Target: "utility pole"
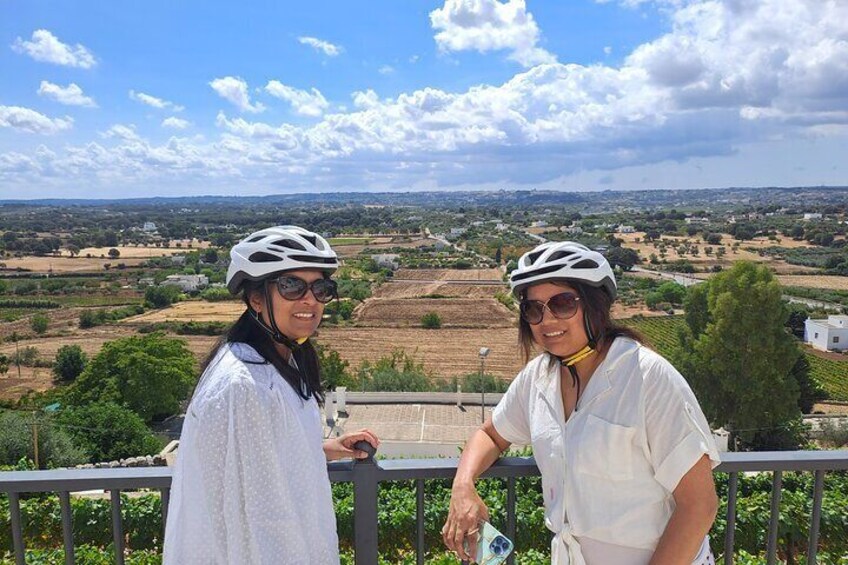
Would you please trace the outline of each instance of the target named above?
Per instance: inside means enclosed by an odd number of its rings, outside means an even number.
[[[33,415],[32,431],[33,435],[34,461],[36,470],[40,468],[39,461],[38,433],[38,422],[37,418],[38,412],[34,410]]]
[[[490,349],[486,347],[481,347],[479,351],[480,365],[480,375],[481,397],[481,423],[485,423],[485,392],[484,369],[484,363],[485,359],[489,353]]]

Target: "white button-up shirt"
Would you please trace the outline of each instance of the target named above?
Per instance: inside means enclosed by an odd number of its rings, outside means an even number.
[[[562,406],[559,363],[546,353],[529,362],[515,380],[493,413],[493,426],[502,437],[513,444],[532,445],[535,458],[541,472],[546,526],[556,534],[552,543],[552,562],[558,565],[582,565],[586,563],[579,542],[584,539],[635,549],[634,555],[654,551],[675,508],[672,493],[680,480],[705,453],[717,466],[719,458],[709,426],[691,389],[677,370],[661,356],[631,339],[620,337],[614,340],[604,360],[597,368],[583,391],[576,408],[566,423]]]

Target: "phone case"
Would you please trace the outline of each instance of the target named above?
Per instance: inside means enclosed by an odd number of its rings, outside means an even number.
[[[487,522],[483,522],[480,527],[476,556],[476,562],[480,565],[499,565],[505,562],[507,558],[514,548],[513,543],[490,524]]]

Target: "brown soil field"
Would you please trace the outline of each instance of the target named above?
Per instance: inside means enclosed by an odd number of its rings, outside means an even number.
[[[170,321],[186,322],[190,321],[203,322],[214,322],[218,321],[233,322],[246,310],[244,304],[239,301],[209,302],[205,301],[187,301],[178,303],[168,308],[148,312],[122,320],[122,324],[136,325]]]
[[[340,356],[356,369],[363,360],[375,360],[388,355],[396,348],[404,349],[425,365],[435,378],[459,376],[479,371],[480,365],[478,354],[480,347],[489,347],[491,351],[485,362],[485,372],[504,379],[512,379],[521,369],[523,365],[517,343],[517,330],[513,327],[492,328],[484,332],[477,329],[448,329],[430,330],[418,328],[365,328],[337,327],[320,329],[316,340],[339,352]]]
[[[418,298],[435,294],[452,297],[465,298],[493,298],[497,292],[508,292],[508,285],[486,285],[462,284],[439,282],[386,282],[377,288],[372,294],[372,298]]]
[[[453,280],[470,281],[478,280],[493,281],[501,281],[503,273],[498,269],[400,269],[394,273],[394,278],[401,280],[445,281]]]
[[[823,275],[819,276],[787,275],[779,275],[778,280],[783,285],[823,289],[828,290],[848,290],[848,277]]]
[[[771,241],[763,237],[748,241],[738,242],[741,246],[736,253],[732,252],[732,245],[737,241],[727,234],[722,234],[721,245],[726,248],[726,255],[720,260],[706,255],[703,248],[707,246],[699,237],[662,236],[662,240],[671,241],[666,258],[670,262],[679,259],[684,259],[702,268],[717,265],[728,267],[738,260],[745,260],[767,264],[774,271],[779,274],[790,274],[814,271],[817,269],[796,265],[791,265],[782,260],[778,260],[768,256],[761,256],[757,253],[749,251],[745,248],[761,249],[773,246],[778,246],[794,248],[807,247],[814,247],[803,241],[795,241],[790,238],[779,238],[781,241]],[[643,261],[647,261],[651,254],[659,252],[652,243],[645,243],[643,231],[630,234],[615,234],[624,241],[624,246],[637,251]],[[694,257],[688,254],[681,258],[671,246],[682,243],[686,239],[697,244],[701,255]],[[718,245],[711,246],[716,249]],[[640,240],[637,244],[636,239]]]
[[[333,246],[338,255],[343,258],[349,257],[353,257],[362,253],[366,248],[378,252],[376,253],[388,252],[394,247],[398,247],[412,249],[432,245],[435,241],[421,238],[412,239],[411,241],[395,241],[391,238],[374,238],[369,245],[361,245],[357,244],[351,245]]]
[[[118,260],[126,258],[148,258],[178,255],[184,254],[193,250],[209,248],[209,242],[196,240],[176,240],[171,242],[169,247],[143,246],[137,246],[132,245],[115,247],[120,253]],[[111,247],[93,247],[82,249],[79,254],[82,258],[89,254],[93,257],[98,257],[102,256],[108,259],[108,253]],[[176,247],[176,243],[180,243],[181,247]],[[187,247],[190,243],[193,247]],[[63,255],[68,253],[64,250]]]
[[[129,266],[136,266],[146,260],[142,258],[128,258],[120,257],[114,260],[107,258],[93,258],[80,257],[72,258],[64,256],[60,257],[47,256],[43,257],[33,257],[11,258],[0,260],[0,264],[5,264],[6,270],[14,270],[19,268],[40,273],[45,273],[49,272],[58,273],[90,272],[95,271],[104,271],[104,265],[109,264],[114,268],[119,262]]]
[[[429,312],[437,312],[441,318],[443,327],[473,327],[477,328],[500,327],[512,327],[517,316],[496,300],[484,298],[477,299],[452,298],[450,299],[371,299],[357,307],[353,314],[356,325],[384,327],[411,327],[420,326],[422,316]]]

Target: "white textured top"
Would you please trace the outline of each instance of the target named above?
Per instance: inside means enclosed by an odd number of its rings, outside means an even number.
[[[587,554],[605,554],[605,550],[626,551],[633,559],[616,560],[617,565],[645,564],[645,556],[652,554],[675,508],[672,492],[680,480],[705,453],[716,466],[720,460],[707,422],[692,391],[678,371],[660,355],[630,339],[619,337],[613,342],[603,362],[596,369],[571,416],[565,421],[560,391],[560,366],[544,354],[527,363],[493,412],[493,424],[498,433],[510,443],[533,446],[534,457],[541,471],[546,525],[555,535],[552,545],[552,561],[557,565],[605,564],[581,551],[581,540],[590,540]]]
[[[322,565],[339,563],[338,544],[334,511],[325,455],[319,409],[315,399],[303,400],[282,377],[276,369],[247,344],[236,343],[224,346],[203,374],[187,411],[174,472],[164,547],[165,565],[262,564]]]

